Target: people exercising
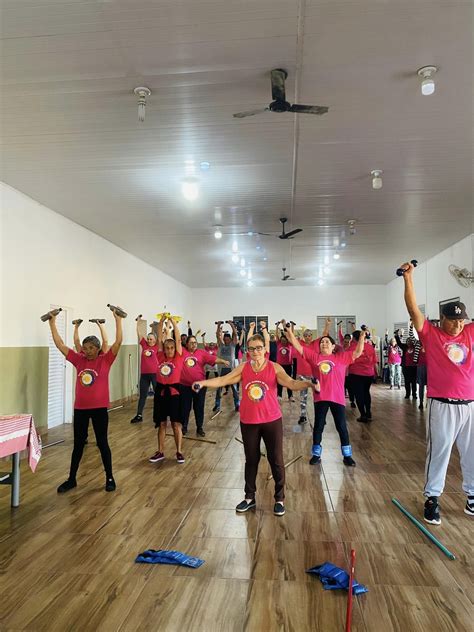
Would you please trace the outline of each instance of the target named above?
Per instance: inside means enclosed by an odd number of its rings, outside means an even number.
[[[157,355],[158,351],[157,338],[155,332],[150,332],[146,337],[143,335],[141,325],[144,321],[139,317],[137,321],[136,331],[141,349],[140,377],[139,388],[139,398],[136,416],[131,419],[131,424],[143,422],[143,411],[150,387],[150,385],[155,393],[156,387],[156,380],[158,364]]]

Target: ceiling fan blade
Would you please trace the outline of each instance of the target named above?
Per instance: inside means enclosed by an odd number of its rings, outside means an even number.
[[[291,112],[298,113],[306,113],[311,114],[322,115],[328,112],[329,108],[324,106],[301,105],[297,104],[293,104],[290,109]]]
[[[235,118],[243,118],[251,116],[265,112],[270,110],[270,108],[268,107],[264,107],[266,108],[263,108],[247,111],[237,113],[233,114],[234,119]]]
[[[282,239],[287,239],[291,238],[297,234],[303,231],[304,230],[299,228],[291,231],[290,232],[279,235],[279,238]]]
[[[286,70],[279,69],[275,69],[271,71],[272,97],[272,99],[278,101],[286,101],[285,90],[285,80],[287,76]]]

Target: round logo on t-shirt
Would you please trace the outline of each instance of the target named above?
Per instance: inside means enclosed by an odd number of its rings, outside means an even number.
[[[287,350],[286,348],[282,348],[281,350],[281,354],[284,355],[286,355],[288,351]]]
[[[320,371],[323,375],[327,375],[328,374],[332,371],[334,364],[333,362],[329,361],[323,361],[318,364],[318,367]]]
[[[160,373],[162,376],[167,377],[171,374],[173,370],[173,366],[170,364],[164,364],[160,366]]]
[[[147,350],[144,351],[144,355],[147,357],[149,357],[153,354],[152,353],[151,351],[147,349]]]
[[[196,366],[197,363],[195,358],[193,357],[187,357],[185,361],[187,367],[191,368],[195,366]]]
[[[261,401],[265,397],[267,388],[266,385],[260,382],[256,383],[250,383],[247,387],[247,392],[249,399],[255,402]]]
[[[89,370],[85,370],[80,372],[79,378],[82,385],[86,387],[92,386],[94,383],[96,378],[96,374],[93,371]]]
[[[458,365],[462,365],[466,362],[468,354],[468,349],[464,344],[460,343],[446,343],[445,347],[448,357],[454,364]]]

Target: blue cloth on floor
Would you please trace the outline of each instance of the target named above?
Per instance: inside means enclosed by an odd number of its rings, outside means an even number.
[[[318,575],[323,585],[325,590],[332,590],[343,589],[348,590],[349,586],[349,575],[345,570],[338,567],[327,561],[326,563],[310,568],[306,572]],[[368,592],[368,590],[365,586],[357,583],[353,577],[352,587],[354,595],[362,594]]]
[[[149,549],[139,554],[135,560],[138,563],[161,564],[173,564],[196,568],[200,567],[204,562],[204,560],[190,556],[178,551],[166,550],[155,550]]]

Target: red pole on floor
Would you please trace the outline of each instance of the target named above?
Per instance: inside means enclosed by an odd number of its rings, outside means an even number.
[[[346,623],[345,632],[350,632],[351,628],[352,612],[353,596],[353,592],[352,588],[354,575],[355,561],[355,551],[353,548],[351,551],[350,565],[349,580],[348,595],[346,615]]]

